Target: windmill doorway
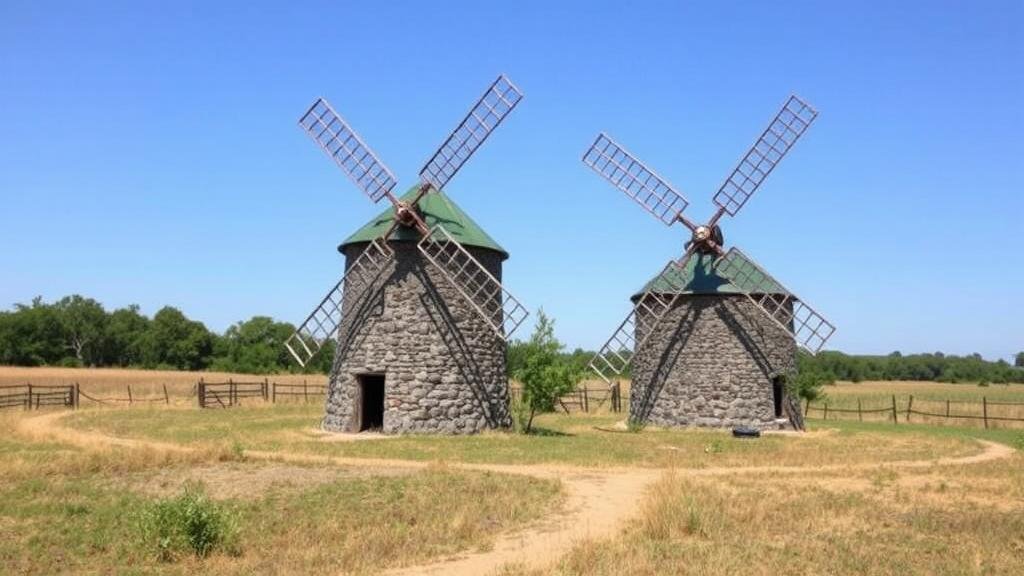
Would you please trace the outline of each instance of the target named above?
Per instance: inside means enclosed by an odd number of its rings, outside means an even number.
[[[358,376],[359,396],[358,414],[359,418],[358,431],[379,430],[383,427],[385,392],[385,376],[381,374],[365,374]]]
[[[783,415],[783,406],[784,384],[783,378],[778,376],[772,379],[773,404],[774,408],[774,414],[775,418],[781,418]]]

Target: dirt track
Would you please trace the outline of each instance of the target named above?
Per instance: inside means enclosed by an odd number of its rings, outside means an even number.
[[[449,463],[450,468],[525,475],[561,481],[567,496],[566,506],[560,515],[550,516],[524,529],[499,536],[491,549],[485,552],[462,554],[423,565],[417,565],[388,572],[395,575],[434,574],[475,576],[488,573],[509,562],[523,562],[532,568],[551,564],[573,544],[581,540],[611,536],[634,514],[647,488],[661,475],[663,471],[634,468],[595,469],[556,465],[514,465]],[[674,470],[677,474],[702,477],[741,474],[822,472],[882,468],[890,469],[973,464],[1009,457],[1015,452],[1012,448],[995,442],[978,441],[983,448],[979,453],[964,457],[871,464],[816,466],[810,467],[774,466],[725,467]],[[164,442],[112,437],[101,433],[75,430],[62,426],[59,421],[66,413],[57,412],[23,419],[19,423],[19,432],[37,438],[48,438],[89,449],[117,447],[153,449],[159,451],[190,452],[192,448]],[[247,450],[244,455],[254,459],[280,462],[341,465],[347,467],[421,469],[432,464],[424,461],[347,458]]]

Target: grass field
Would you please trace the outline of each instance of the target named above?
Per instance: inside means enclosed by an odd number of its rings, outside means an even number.
[[[369,574],[405,566],[409,575],[431,565],[444,574],[850,574],[1012,574],[1024,563],[1024,431],[900,423],[809,420],[809,433],[768,435],[752,442],[710,430],[621,430],[622,414],[549,414],[538,417],[539,435],[523,436],[496,432],[467,437],[414,436],[353,440],[319,432],[319,404],[249,405],[226,410],[200,410],[188,406],[85,409],[73,413],[8,411],[0,414],[0,573],[159,573],[163,574],[338,573]],[[143,529],[146,510],[196,484],[236,522],[236,540],[203,559],[181,552],[163,560]],[[861,383],[828,387],[831,403],[907,393],[919,398],[976,398],[996,390],[1013,399],[1021,387],[946,385],[924,383]],[[118,374],[114,387],[133,375]]]

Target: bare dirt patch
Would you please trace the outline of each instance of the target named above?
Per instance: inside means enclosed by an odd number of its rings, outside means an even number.
[[[324,467],[308,467],[276,463],[249,463],[230,462],[195,466],[168,468],[126,475],[112,481],[112,485],[150,496],[165,497],[177,494],[188,484],[201,484],[208,495],[216,499],[257,500],[271,491],[296,492],[346,479],[387,476],[398,476],[408,474],[413,471],[396,468],[375,469]]]

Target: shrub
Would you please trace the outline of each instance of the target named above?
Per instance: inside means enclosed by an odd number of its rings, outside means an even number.
[[[141,520],[141,534],[146,545],[155,547],[160,561],[171,561],[182,552],[190,551],[202,559],[218,548],[234,553],[238,529],[236,517],[225,506],[208,498],[200,485],[186,485],[181,494],[175,497],[156,501],[144,510]]]
[[[539,310],[537,324],[531,338],[520,348],[518,365],[513,374],[514,378],[520,381],[523,387],[518,406],[513,404],[513,413],[518,431],[527,434],[531,432],[533,419],[536,414],[552,411],[559,397],[573,390],[582,377],[582,373],[561,354],[564,345],[554,337],[554,321],[544,314],[543,310]]]

